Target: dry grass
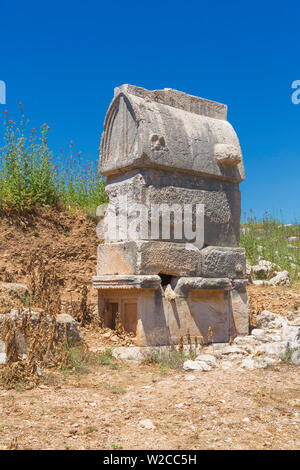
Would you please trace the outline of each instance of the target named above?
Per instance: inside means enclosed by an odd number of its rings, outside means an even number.
[[[28,386],[33,386],[39,383],[42,374],[41,367],[56,368],[71,366],[70,350],[67,339],[66,330],[63,338],[59,337],[56,324],[56,316],[49,317],[46,313],[41,315],[35,326],[30,319],[30,311],[28,315],[23,315],[21,320],[17,321],[9,319],[4,320],[1,329],[1,338],[5,343],[7,361],[6,365],[1,368],[0,375],[0,381],[1,385],[7,388],[14,388],[19,382]],[[27,352],[25,357],[20,350],[20,342],[24,338],[27,344]]]
[[[112,368],[116,368],[115,362],[112,358],[109,350],[100,355],[89,352],[87,346],[84,342],[78,345],[71,344],[68,338],[66,324],[63,336],[57,327],[57,315],[61,313],[61,291],[60,280],[56,274],[54,267],[49,267],[40,259],[36,256],[32,256],[29,260],[26,268],[31,294],[28,302],[29,308],[16,310],[17,318],[13,320],[9,314],[1,324],[0,339],[5,342],[7,364],[0,369],[0,386],[7,388],[15,388],[19,386],[30,388],[39,384],[47,371],[56,369],[61,370],[67,375],[71,372],[78,374],[87,371],[89,365],[108,365]],[[82,327],[96,331],[100,335],[108,331],[121,341],[131,342],[134,336],[126,332],[123,327],[120,315],[116,317],[116,329],[112,331],[103,327],[102,320],[98,315],[93,315],[92,306],[88,301],[88,290],[85,284],[81,291],[81,298],[74,303],[71,296],[68,310]],[[36,317],[34,312],[38,311],[40,316]]]
[[[15,387],[18,382],[32,387],[37,384],[42,376],[41,367],[72,367],[71,350],[68,342],[66,324],[63,336],[58,333],[56,317],[61,311],[61,301],[59,281],[53,268],[45,268],[43,262],[32,257],[27,265],[31,294],[30,303],[42,310],[38,318],[34,320],[30,304],[28,310],[23,312],[19,309],[17,318],[13,319],[9,316],[2,322],[0,334],[0,338],[5,344],[7,362],[0,372],[0,383],[7,388]]]

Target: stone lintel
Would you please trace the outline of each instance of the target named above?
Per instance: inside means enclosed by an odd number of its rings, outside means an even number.
[[[161,278],[157,275],[115,275],[111,276],[93,276],[93,284],[96,289],[153,289],[155,290],[160,288],[161,282]]]
[[[161,278],[157,275],[120,275],[108,276],[102,275],[104,276],[93,276],[93,284],[96,289],[153,289],[155,290],[160,288],[161,284]],[[228,278],[214,278],[192,277],[179,277],[178,279],[174,279],[173,288],[175,284],[174,292],[178,295],[186,295],[191,290],[232,290],[232,281]]]
[[[188,295],[189,291],[194,290],[217,290],[230,291],[232,288],[232,284],[230,278],[214,278],[192,277],[180,277],[177,282],[174,291],[177,296],[182,296],[184,297]]]

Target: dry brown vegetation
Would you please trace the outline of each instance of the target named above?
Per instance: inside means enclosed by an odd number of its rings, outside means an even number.
[[[20,383],[25,384],[30,388],[38,383],[42,375],[41,368],[42,364],[48,368],[70,366],[70,354],[66,328],[63,337],[59,337],[56,321],[56,317],[61,311],[61,299],[59,282],[53,267],[48,268],[35,257],[29,259],[27,268],[28,282],[30,289],[29,307],[26,313],[20,308],[16,310],[18,316],[15,321],[7,315],[1,325],[0,339],[5,342],[5,350],[8,363],[0,369],[0,384],[7,388],[12,388]],[[31,320],[31,302],[41,313],[37,320]],[[19,350],[22,343],[24,351]],[[27,357],[23,357],[26,351]]]

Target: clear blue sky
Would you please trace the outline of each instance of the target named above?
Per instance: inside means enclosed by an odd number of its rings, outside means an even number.
[[[284,219],[288,222],[299,216],[300,162],[300,105],[293,105],[291,99],[293,80],[300,80],[300,2],[234,1],[130,1],[59,1],[43,2],[29,1],[0,2],[1,33],[0,52],[0,80],[5,80],[7,87],[7,105],[0,105],[1,116],[6,108],[13,117],[17,117],[17,103],[21,100],[34,128],[46,122],[51,126],[50,145],[56,151],[61,147],[68,151],[70,140],[74,141],[75,149],[96,160],[106,110],[113,96],[113,88],[123,83],[130,83],[150,89],[173,88],[227,104],[229,109],[228,118],[237,131],[243,151],[246,170],[246,180],[241,186],[243,211],[253,210],[259,218],[266,209],[278,216],[282,210]]]

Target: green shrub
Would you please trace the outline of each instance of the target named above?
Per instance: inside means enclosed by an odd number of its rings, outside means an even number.
[[[110,391],[114,394],[124,394],[126,393],[126,389],[123,387],[114,385],[110,385]]]
[[[108,366],[112,369],[118,369],[118,367],[113,358],[112,354],[112,350],[111,348],[107,348],[105,351],[99,354],[97,359],[99,365],[104,366],[102,365]]]
[[[193,351],[187,352],[178,350],[174,347],[163,351],[154,351],[152,357],[153,362],[159,365],[160,369],[164,372],[173,369],[181,369],[184,362],[188,359],[195,359],[197,354]]]
[[[48,137],[49,127],[45,124],[41,126],[40,133],[33,129],[29,132],[27,128],[29,124],[25,120],[21,105],[21,117],[19,125],[9,118],[6,111],[4,126],[3,145],[0,151],[0,209],[4,211],[16,211],[20,213],[31,211],[37,207],[48,206],[73,210],[82,209],[91,216],[95,214],[95,210],[98,205],[107,201],[104,181],[97,169],[97,162],[86,163],[82,158],[80,153],[74,156],[72,143],[68,159],[64,158],[62,151],[60,155],[54,157],[48,146]]]
[[[300,352],[299,348],[289,348],[281,355],[281,359],[282,361],[288,363],[286,364],[290,364],[294,361],[292,361],[292,357],[294,354],[295,353],[299,352],[299,356],[300,356]]]
[[[90,355],[86,350],[84,345],[75,346],[69,347],[70,361],[74,371],[77,373],[87,373],[88,371],[88,367],[87,367],[90,360]]]
[[[292,278],[297,279],[300,268],[300,224],[296,222],[292,226],[287,226],[279,221],[275,218],[266,213],[263,219],[260,221],[251,216],[242,225],[240,245],[246,249],[246,254],[248,262],[252,265],[258,264],[258,256],[261,255],[263,259],[270,261],[280,266],[281,270],[288,270]],[[288,237],[297,237],[296,241],[290,242]]]

